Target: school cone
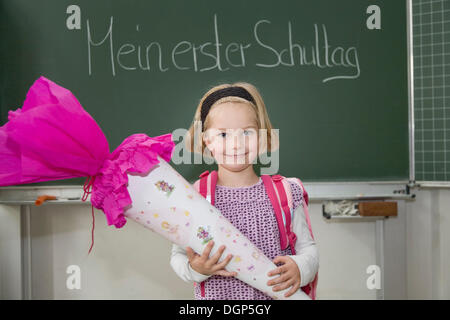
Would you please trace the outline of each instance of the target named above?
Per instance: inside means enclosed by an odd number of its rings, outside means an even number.
[[[301,290],[287,298],[283,296],[289,289],[273,292],[272,287],[265,285],[269,279],[268,272],[276,268],[275,264],[268,258],[236,228],[189,183],[169,164],[165,160],[158,156],[159,164],[155,165],[146,175],[128,174],[128,190],[132,200],[132,206],[123,214],[128,218],[161,235],[172,242],[184,248],[189,246],[200,255],[209,241],[214,240],[215,244],[210,255],[215,253],[221,245],[227,246],[220,261],[229,254],[233,254],[233,258],[227,266],[226,270],[238,272],[236,278],[254,287],[275,299],[311,299]]]

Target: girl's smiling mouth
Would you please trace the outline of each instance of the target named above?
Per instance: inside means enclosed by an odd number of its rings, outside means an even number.
[[[236,157],[245,156],[249,153],[248,152],[244,154],[233,155],[229,155],[225,154],[225,156],[232,157]]]

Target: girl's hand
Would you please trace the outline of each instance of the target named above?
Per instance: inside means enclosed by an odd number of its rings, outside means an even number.
[[[268,276],[272,276],[280,273],[280,276],[267,282],[267,285],[271,286],[277,284],[272,290],[277,291],[283,290],[291,286],[293,287],[286,293],[285,292],[285,297],[288,297],[295,293],[300,287],[301,280],[300,273],[299,269],[295,261],[291,258],[287,256],[277,256],[273,261],[275,264],[282,263],[282,265],[273,270],[268,273]]]
[[[236,276],[238,272],[230,272],[226,270],[225,271],[225,267],[230,261],[233,255],[229,254],[222,262],[218,263],[218,262],[223,253],[225,249],[224,245],[220,247],[218,251],[210,258],[209,257],[211,251],[214,245],[214,243],[211,239],[203,251],[202,255],[195,253],[192,248],[186,246],[186,251],[189,262],[192,268],[197,272],[204,275],[219,275],[227,277],[230,276]]]

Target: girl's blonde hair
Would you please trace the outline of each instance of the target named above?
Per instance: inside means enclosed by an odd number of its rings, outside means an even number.
[[[258,134],[265,131],[260,131],[260,129],[266,129],[267,138],[262,140],[260,135],[258,135],[259,145],[259,154],[260,154],[266,151],[275,151],[279,146],[279,138],[272,125],[267,112],[265,104],[261,96],[256,87],[249,83],[245,82],[237,82],[232,84],[221,84],[213,87],[207,91],[201,99],[197,107],[193,120],[184,140],[185,140],[187,149],[191,152],[203,154],[206,147],[204,140],[204,134],[209,127],[210,119],[210,115],[212,108],[222,103],[229,102],[233,102],[244,103],[252,107],[255,112],[258,129]],[[256,104],[253,103],[243,98],[235,96],[227,96],[216,101],[211,107],[204,124],[201,124],[201,108],[204,100],[212,93],[218,90],[229,87],[234,87],[236,86],[241,87],[247,90],[253,98]],[[201,125],[204,125],[203,133],[201,129]],[[198,140],[197,144],[193,143]],[[193,135],[197,133],[197,137]],[[197,132],[195,130],[197,125]]]

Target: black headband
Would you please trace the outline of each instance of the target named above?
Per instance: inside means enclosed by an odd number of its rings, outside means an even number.
[[[212,93],[204,99],[202,105],[201,110],[202,132],[204,129],[204,123],[207,115],[211,107],[215,102],[224,97],[229,96],[235,96],[243,98],[250,102],[256,104],[254,99],[250,93],[244,88],[237,86],[229,87],[218,90]]]

